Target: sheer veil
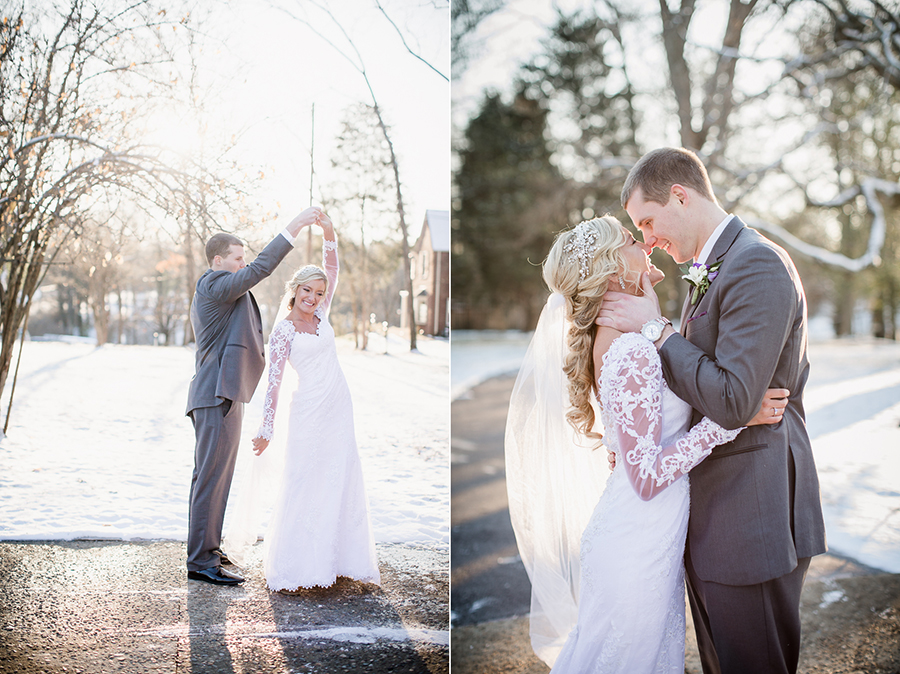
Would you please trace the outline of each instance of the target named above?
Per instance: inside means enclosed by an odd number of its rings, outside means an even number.
[[[244,478],[237,486],[236,500],[229,514],[224,533],[223,548],[230,559],[240,566],[246,566],[249,550],[264,534],[268,516],[271,512],[280,489],[280,480],[284,469],[290,400],[286,393],[293,393],[297,388],[298,379],[294,368],[285,363],[278,406],[275,417],[273,437],[265,451],[258,457],[250,450],[250,440],[256,436],[260,418],[247,418],[242,438],[244,446],[239,449],[238,471]],[[286,318],[289,312],[286,294],[281,303],[269,334],[280,321]],[[268,382],[268,366],[271,358],[267,358],[267,366],[256,394],[264,397]]]
[[[580,577],[580,546],[582,534],[599,499],[609,475],[605,451],[592,449],[587,440],[564,419],[569,404],[566,377],[562,369],[567,350],[566,337],[565,298],[555,292],[548,299],[518,375],[510,401],[505,437],[506,472],[510,514],[520,554],[532,584],[530,628],[533,649],[540,658],[552,666],[577,620]]]

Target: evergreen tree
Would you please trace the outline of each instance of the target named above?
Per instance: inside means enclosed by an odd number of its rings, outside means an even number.
[[[528,97],[520,85],[512,103],[505,103],[497,93],[486,94],[478,113],[465,129],[465,145],[459,154],[460,159],[452,217],[452,294],[454,307],[453,324],[455,328],[476,329],[496,327],[533,329],[546,294],[539,265],[548,252],[555,232],[567,225],[564,184],[550,160],[552,152],[545,138],[547,111],[536,101]]]

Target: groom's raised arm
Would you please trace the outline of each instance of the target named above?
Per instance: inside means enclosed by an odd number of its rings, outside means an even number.
[[[797,348],[785,349],[793,332],[802,329],[803,307],[802,287],[791,262],[774,248],[763,243],[754,243],[730,255],[716,280],[716,304],[706,315],[695,318],[690,326],[691,331],[713,330],[707,339],[715,341],[710,353],[678,334],[673,335],[659,347],[665,378],[673,392],[701,413],[727,429],[746,425],[758,411],[767,389],[771,386],[795,390],[800,364],[800,340],[791,340]],[[773,381],[776,370],[787,375],[786,381]],[[698,334],[693,341],[703,344],[703,334]],[[788,359],[784,367],[778,367],[782,359]]]
[[[235,272],[224,271],[210,276],[207,288],[208,295],[219,302],[232,302],[269,276],[283,259],[293,248],[293,237],[289,237],[289,233],[282,232],[269,243],[250,264]]]
[[[271,274],[277,266],[296,244],[296,238],[302,229],[318,222],[319,217],[324,215],[318,207],[309,207],[293,218],[283,231],[272,240],[249,265],[235,272],[228,272],[212,275],[209,279],[206,290],[210,297],[221,302],[232,302]]]

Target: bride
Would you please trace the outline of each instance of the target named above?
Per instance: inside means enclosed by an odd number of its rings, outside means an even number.
[[[543,277],[553,293],[547,301],[512,394],[506,432],[506,455],[510,513],[520,553],[532,584],[531,634],[534,651],[557,672],[683,673],[685,638],[683,556],[689,509],[688,471],[709,455],[713,447],[733,440],[743,429],[727,430],[705,418],[688,431],[692,409],[667,388],[655,346],[640,334],[619,332],[593,323],[610,282],[623,292],[639,294],[641,274],[648,273],[654,286],[665,277],[649,260],[650,248],[639,242],[614,218],[607,216],[583,222],[558,236],[544,264]],[[601,439],[615,455],[617,466],[603,488],[605,452],[593,451]],[[772,403],[764,400],[761,412],[749,424],[776,423],[781,417],[771,417]],[[784,395],[783,389],[770,389],[765,400]]]
[[[253,451],[259,458],[275,435],[275,415],[287,362],[296,371],[299,383],[287,409],[287,427],[278,492],[265,540],[264,562],[267,585],[271,590],[291,593],[303,588],[332,586],[338,576],[379,584],[380,580],[360,461],[356,445],[351,396],[337,357],[334,332],[327,318],[338,278],[339,266],[335,234],[331,220],[323,212],[316,222],[323,230],[323,267],[308,265],[298,270],[286,285],[287,317],[275,323],[269,338],[270,363],[262,423],[253,442]],[[241,541],[239,532],[228,537],[235,548],[257,539],[251,525]]]

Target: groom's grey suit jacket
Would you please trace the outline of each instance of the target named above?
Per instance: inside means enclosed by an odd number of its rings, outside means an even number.
[[[809,372],[807,353],[807,306],[801,280],[787,252],[735,218],[725,227],[706,264],[723,263],[705,295],[692,307],[687,299],[682,317],[681,334],[670,337],[659,350],[668,387],[694,408],[692,424],[707,416],[726,428],[738,428],[754,418],[768,387],[789,389],[790,400],[780,424],[747,427],[734,442],[716,447],[710,456],[690,472],[691,504],[687,544],[695,570],[700,579],[732,585],[751,585],[779,577],[795,568],[798,559],[825,552],[826,546],[817,475],[805,420],[803,395]]]
[[[190,312],[196,340],[196,372],[190,384],[186,414],[197,408],[217,406],[227,399],[236,402],[249,402],[265,367],[265,358],[262,325],[258,305],[249,290],[269,275],[293,248],[285,236],[278,234],[249,265],[236,272],[207,270],[198,280]]]

